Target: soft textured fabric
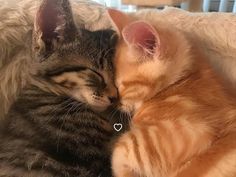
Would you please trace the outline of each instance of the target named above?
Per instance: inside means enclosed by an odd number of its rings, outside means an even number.
[[[193,11],[197,12],[202,11],[202,8],[203,0],[150,0],[146,1],[140,0],[122,0],[122,3],[126,4],[142,6],[151,6],[155,7],[156,6],[161,6],[172,5],[170,6],[178,5],[184,2],[188,3],[187,6],[189,11]]]
[[[127,4],[142,5],[152,6],[165,5],[176,5],[182,2],[185,2],[189,0],[150,0],[146,1],[140,0],[122,0],[122,2]]]

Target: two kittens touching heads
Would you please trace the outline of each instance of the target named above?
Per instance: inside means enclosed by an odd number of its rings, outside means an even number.
[[[149,15],[148,12],[128,14],[112,9],[106,10],[115,31],[109,29],[105,30],[91,31],[75,26],[69,0],[43,0],[37,13],[35,20],[31,46],[32,50],[32,69],[29,84],[22,90],[8,112],[6,118],[2,123],[3,127],[0,136],[0,176],[17,177],[127,177],[236,177],[236,100],[228,91],[222,79],[212,68],[196,45],[182,31],[167,23],[161,22]],[[115,122],[122,123],[124,127],[121,132],[117,132],[112,128]]]

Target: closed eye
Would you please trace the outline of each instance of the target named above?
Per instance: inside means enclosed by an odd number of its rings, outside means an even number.
[[[96,71],[92,69],[89,70],[93,71],[99,78],[100,76],[101,81],[105,82],[104,81],[104,79],[102,75]]]
[[[100,89],[104,89],[106,86],[104,79],[101,74],[94,70],[90,68],[85,67],[81,67],[65,66],[66,67],[58,68],[57,68],[53,70],[47,71],[45,75],[46,79],[51,79],[55,82],[59,84],[68,88],[77,88],[83,86],[96,88]]]
[[[89,69],[93,72],[91,74],[90,72],[88,79],[86,80],[87,82],[87,84],[85,85],[93,87],[98,87],[102,89],[104,89],[106,86],[105,80],[104,80],[103,76],[99,73],[91,69]]]

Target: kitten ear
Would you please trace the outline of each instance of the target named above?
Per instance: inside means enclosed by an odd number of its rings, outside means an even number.
[[[77,33],[78,32],[74,22],[72,13],[69,1],[67,0],[43,0],[39,9],[37,12],[34,24],[34,37],[33,35],[34,41],[33,40],[35,52],[37,53],[37,54],[41,59],[46,58],[57,48],[57,46],[64,42],[68,42],[72,40]]]
[[[157,56],[160,54],[160,38],[158,33],[154,28],[153,26],[146,22],[142,21],[136,21],[126,26],[122,31],[122,35],[127,45],[133,49],[137,50],[139,52],[143,52],[145,56],[146,55],[153,57],[154,55]]]
[[[108,9],[107,11],[108,15],[110,18],[111,22],[115,29],[117,33],[121,36],[121,33],[124,27],[131,21],[130,17],[126,14],[118,10],[112,9]]]

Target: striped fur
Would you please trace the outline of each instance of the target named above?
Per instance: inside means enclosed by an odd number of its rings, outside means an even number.
[[[0,0],[0,46],[0,99],[2,104],[0,106],[0,119],[4,119],[4,117],[8,110],[10,106],[14,101],[22,88],[28,84],[30,79],[29,69],[31,66],[33,58],[30,53],[31,49],[30,47],[31,41],[32,31],[34,22],[34,18],[38,8],[42,0],[9,0],[11,1]],[[109,21],[104,14],[105,7],[95,2],[88,0],[73,0],[71,1],[75,22],[78,27],[84,27],[92,31],[110,28]]]
[[[17,177],[26,177],[31,176],[38,177],[47,176],[52,177],[57,176],[63,177],[67,176],[96,177],[100,175],[105,177],[110,176],[109,151],[110,153],[109,144],[110,140],[114,133],[108,119],[104,118],[100,115],[95,113],[87,107],[75,100],[67,96],[59,95],[43,91],[34,86],[25,89],[18,99],[13,105],[7,118],[5,125],[4,130],[1,134],[0,159],[0,176]]]
[[[155,23],[155,19],[151,19],[147,16],[138,18],[134,15],[130,16],[115,10],[110,10],[109,14],[120,35],[120,40],[117,49],[115,60],[116,76],[116,80],[121,99],[121,109],[130,112],[134,114],[130,131],[124,134],[118,141],[114,147],[112,162],[114,176],[119,177],[232,177],[236,175],[236,100],[228,91],[223,81],[216,73],[201,53],[197,46],[193,45],[181,32],[171,25],[159,23]]]
[[[9,177],[104,177],[112,177],[110,160],[112,143],[120,133],[113,130],[113,123],[121,121],[119,117],[124,116],[120,115],[119,111],[110,108],[117,99],[117,89],[114,84],[113,67],[113,62],[114,48],[117,38],[113,30],[104,30],[92,32],[84,29],[78,29],[74,24],[69,2],[66,0],[43,0],[36,17],[35,22],[35,27],[33,33],[32,50],[31,54],[34,62],[30,66],[30,75],[29,84],[20,92],[18,97],[11,107],[5,119],[1,121],[0,128],[0,176]],[[129,124],[124,124],[124,130]]]

